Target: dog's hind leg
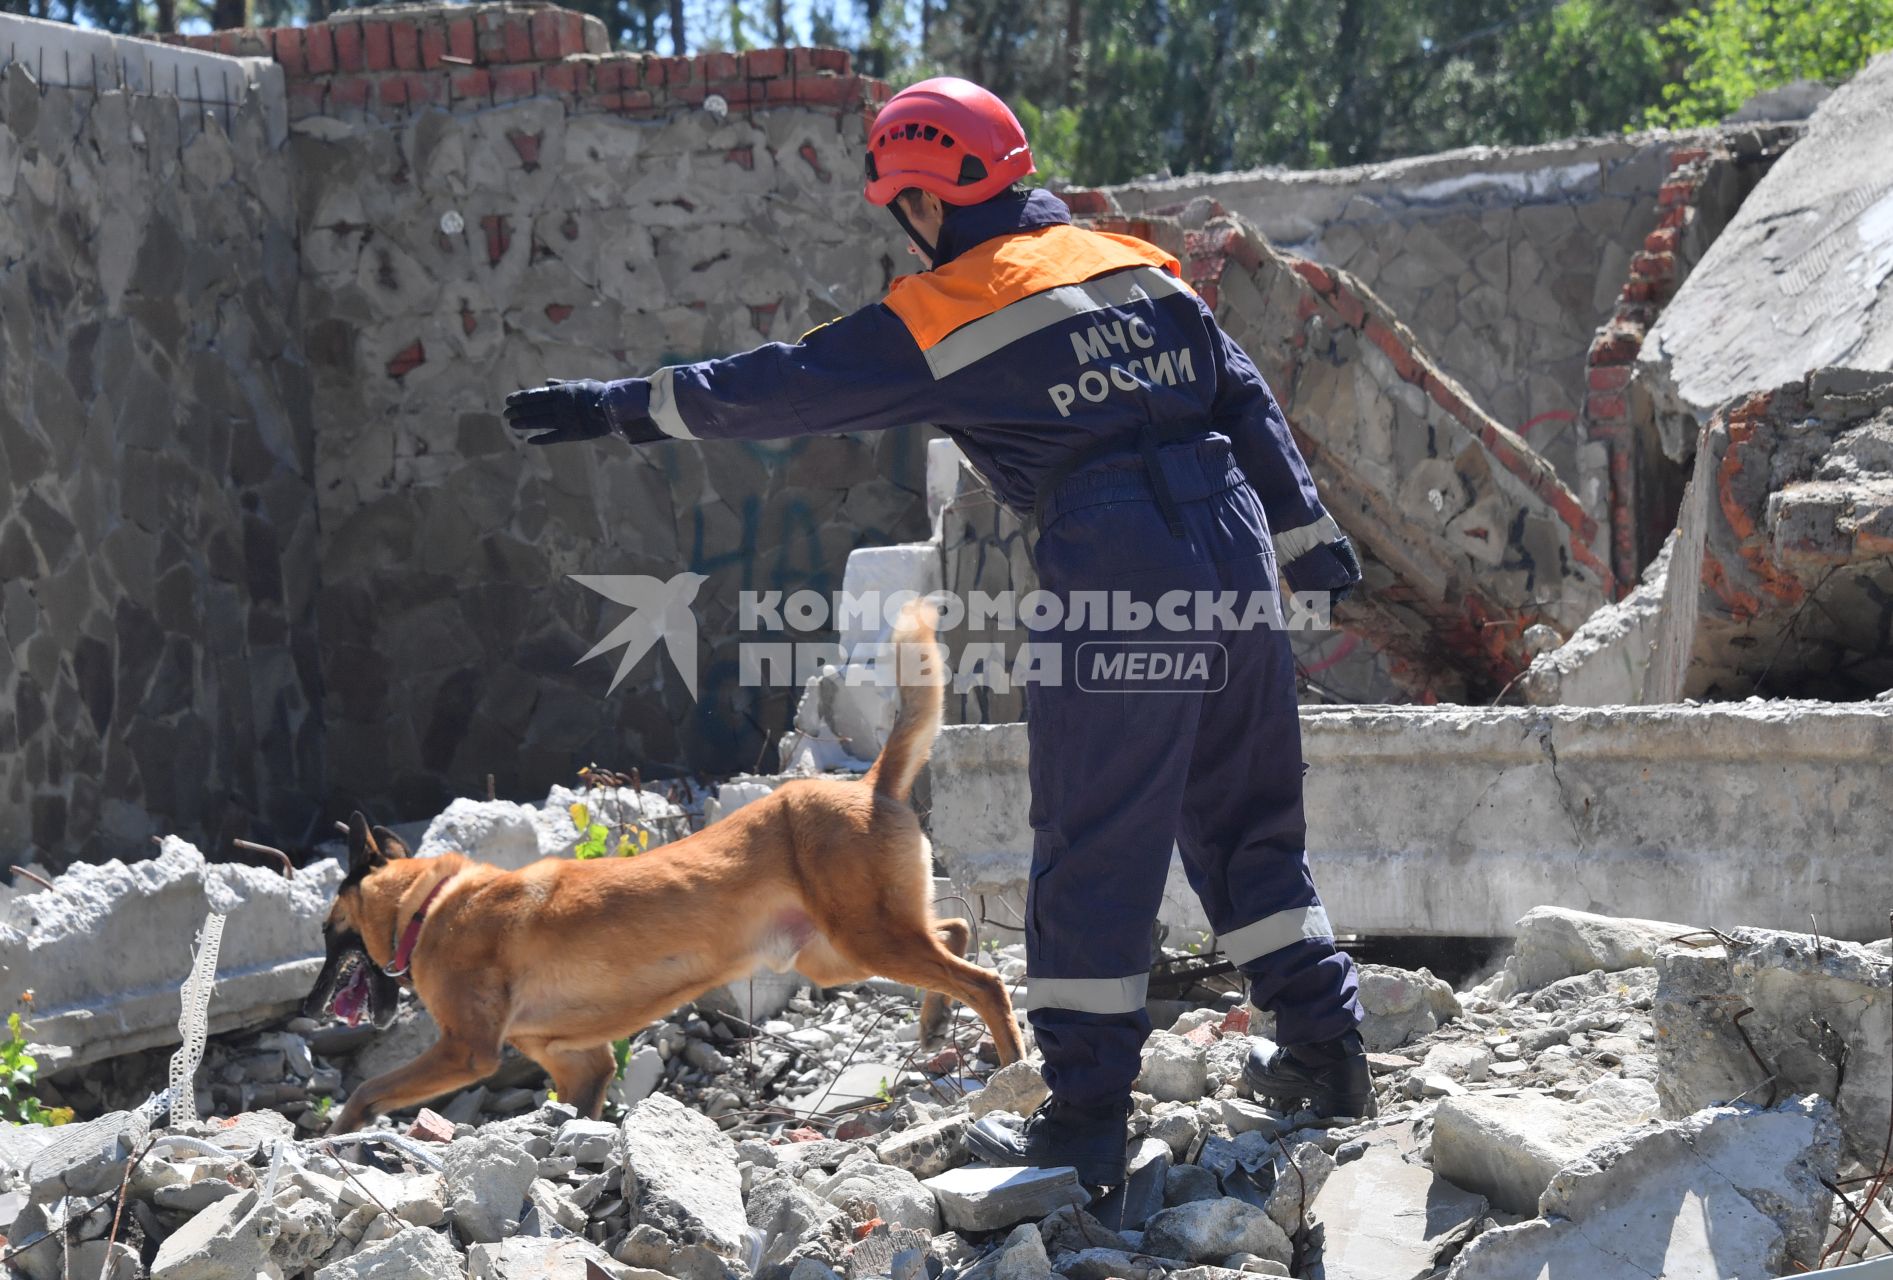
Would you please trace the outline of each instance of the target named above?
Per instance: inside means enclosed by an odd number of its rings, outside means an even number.
[[[937,991],[928,990],[922,1004],[919,1017],[919,1043],[922,1048],[937,1048],[944,1042],[950,1023],[950,1003],[946,996]],[[971,935],[970,926],[963,919],[937,920],[932,928],[953,955],[965,958]]]
[[[366,1081],[353,1092],[333,1128],[336,1133],[356,1132],[371,1116],[428,1100],[483,1079],[498,1068],[500,1061],[500,1043],[477,1042],[443,1031],[442,1038],[409,1063]]]
[[[961,959],[935,932],[884,926],[869,932],[865,930],[845,937],[840,944],[861,969],[958,1000],[974,1009],[986,1024],[994,1040],[1002,1066],[1023,1057],[1023,1046],[1005,985],[995,973]]]
[[[515,1037],[511,1041],[522,1052],[546,1069],[551,1078],[559,1100],[575,1108],[581,1117],[596,1119],[601,1115],[608,1086],[615,1073],[615,1060],[608,1043],[575,1049],[562,1041]]]

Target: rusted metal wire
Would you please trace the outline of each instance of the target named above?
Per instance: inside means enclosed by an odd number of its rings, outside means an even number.
[[[1765,1107],[1773,1108],[1778,1096],[1777,1073],[1771,1070],[1754,1046],[1746,1030],[1742,1025],[1742,1020],[1757,1011],[1751,1006],[1747,1006],[1732,1016],[1732,1023],[1749,1054],[1766,1077],[1765,1083],[1769,1086],[1769,1096]]]
[[[7,868],[12,874],[24,877],[50,891],[56,891],[53,882],[35,872],[17,864]]]
[[[141,1150],[128,1158],[121,1177],[112,1223],[100,1269],[98,1280],[105,1280],[112,1268],[112,1247],[117,1241],[125,1206],[130,1177],[137,1166],[155,1145],[158,1139],[154,1137],[147,1139]]]
[[[295,875],[293,862],[285,852],[279,849],[244,839],[232,839],[232,846],[240,850],[261,854],[274,860],[278,865],[278,869],[285,878],[293,880]]]

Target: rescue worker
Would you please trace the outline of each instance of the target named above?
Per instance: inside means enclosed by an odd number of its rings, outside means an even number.
[[[1093,1186],[1123,1182],[1130,1094],[1151,1025],[1145,1010],[1152,933],[1174,841],[1224,954],[1246,975],[1254,1004],[1275,1013],[1279,1047],[1257,1040],[1244,1076],[1258,1098],[1334,1116],[1373,1114],[1352,961],[1338,949],[1306,865],[1296,679],[1287,634],[1275,626],[1232,627],[1227,615],[1156,637],[1135,625],[1165,592],[1274,593],[1280,571],[1294,590],[1344,592],[1361,577],[1353,550],[1323,506],[1278,406],[1250,358],[1223,333],[1168,254],[1137,239],[1076,229],[1055,195],[1018,186],[1035,166],[1017,118],[995,95],[965,80],[936,77],[899,92],[882,108],[868,136],[865,197],[897,218],[931,269],[895,280],[885,299],[816,329],[800,340],[612,382],[557,382],[508,397],[506,419],[536,445],[617,435],[634,444],[775,438],[934,423],[954,439],[1004,503],[1038,523],[1033,555],[1041,587],[1068,602],[1058,641],[1064,678],[1027,686],[1033,860],[1027,907],[1027,1006],[1051,1098],[1027,1120],[989,1116],[967,1139],[975,1154],[998,1165],[1073,1166]],[[1139,695],[1085,689],[1076,663],[1103,644],[1220,645],[1220,670],[1207,680]],[[1082,607],[1117,592],[1128,614]]]

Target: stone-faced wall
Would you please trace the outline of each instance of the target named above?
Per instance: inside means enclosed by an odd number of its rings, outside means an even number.
[[[213,839],[254,826],[298,836],[311,826],[321,785],[319,656],[315,639],[316,521],[309,375],[295,316],[300,289],[279,77],[244,73],[243,65],[8,17],[5,38],[16,59],[0,77],[0,639],[0,858],[62,866],[76,859],[149,854],[152,831],[184,831]],[[194,96],[226,101],[181,112],[169,72],[192,59],[236,69],[183,67]],[[100,82],[69,88],[97,55]]]
[[[540,792],[584,764],[753,768],[765,742],[790,724],[794,688],[759,694],[736,686],[739,590],[837,590],[848,550],[925,535],[924,440],[919,430],[770,444],[673,444],[636,450],[612,441],[535,450],[511,438],[497,413],[507,392],[551,377],[615,377],[785,339],[876,298],[909,263],[892,221],[860,198],[861,118],[886,87],[854,76],[838,50],[776,50],[685,59],[606,54],[597,21],[543,6],[354,9],[308,29],[225,33],[209,40],[230,52],[270,53],[288,73],[305,324],[315,393],[329,783],[334,798],[402,817],[432,813],[454,794],[483,794],[490,772],[502,794]],[[697,596],[700,696],[693,702],[659,646],[607,697],[616,655],[574,666],[626,613],[567,576],[684,572],[708,575]]]
[[[1393,308],[1440,364],[1482,407],[1546,458],[1596,518],[1605,515],[1609,496],[1597,482],[1586,492],[1580,458],[1587,351],[1598,327],[1610,316],[1641,240],[1654,226],[1670,150],[1701,145],[1692,134],[1565,141],[1532,148],[1477,148],[1373,166],[1309,172],[1273,170],[1193,176],[1110,188],[1106,194],[1127,214],[1175,211],[1200,197],[1244,218],[1280,247],[1323,264],[1343,268]]]

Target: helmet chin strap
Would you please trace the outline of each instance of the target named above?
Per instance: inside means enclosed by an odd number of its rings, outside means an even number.
[[[900,200],[896,198],[887,205],[888,210],[913,242],[924,254],[930,267],[935,262],[937,255],[936,245],[926,240],[916,229],[900,207]]]

